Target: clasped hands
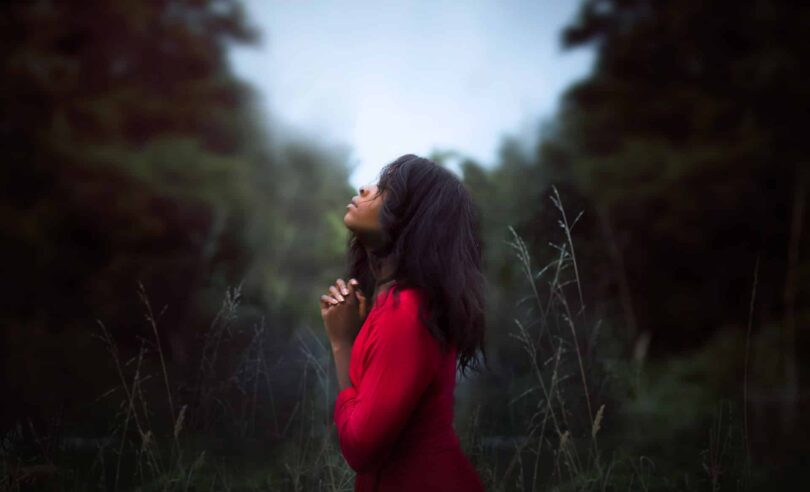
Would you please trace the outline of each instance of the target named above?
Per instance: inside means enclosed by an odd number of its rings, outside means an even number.
[[[330,286],[328,294],[321,295],[320,300],[321,314],[328,337],[333,348],[351,346],[368,313],[368,303],[356,279],[350,279],[348,283],[339,277],[334,285]]]

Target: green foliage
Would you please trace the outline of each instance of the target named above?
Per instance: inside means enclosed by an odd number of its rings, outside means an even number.
[[[810,14],[805,7],[798,11],[781,1],[713,2],[686,0],[660,2],[584,1],[577,18],[562,34],[567,48],[594,44],[598,54],[593,73],[567,90],[554,134],[543,143],[542,154],[561,179],[571,182],[606,218],[619,237],[617,248],[623,258],[641,323],[655,327],[656,338],[673,347],[690,347],[707,337],[710,329],[731,318],[740,319],[744,315],[751,268],[758,253],[762,255],[762,275],[772,283],[780,282],[799,182],[808,178],[801,171],[809,149],[797,122],[803,118],[796,103],[810,98],[806,85],[795,83],[808,68],[800,61],[808,57],[807,43],[801,41],[802,23]],[[766,317],[779,309],[781,293],[776,289],[760,293],[760,310]],[[684,318],[691,330],[683,332]],[[681,302],[688,296],[693,304]]]
[[[329,356],[310,329],[320,325],[316,302],[325,285],[343,274],[347,232],[341,220],[348,196],[346,149],[325,147],[266,128],[253,91],[233,76],[227,61],[228,46],[257,40],[238,2],[227,0],[111,2],[7,2],[0,9],[1,172],[0,227],[5,263],[4,310],[0,316],[0,394],[15,397],[0,407],[3,464],[0,489],[20,476],[18,467],[56,456],[57,446],[40,435],[57,416],[64,418],[51,435],[97,439],[89,474],[102,490],[139,482],[147,491],[203,487],[299,490],[350,489],[352,474],[339,455],[329,413],[334,396]],[[728,2],[587,0],[563,38],[568,47],[594,45],[599,54],[592,74],[572,86],[532,150],[506,137],[493,170],[463,159],[462,172],[481,212],[488,299],[488,354],[495,371],[460,387],[457,409],[466,449],[492,489],[629,490],[743,490],[742,435],[748,429],[785,483],[804,470],[788,465],[807,445],[784,433],[785,407],[775,393],[785,378],[786,314],[795,305],[795,326],[807,326],[808,255],[801,206],[808,179],[802,112],[808,97],[805,33],[808,9],[773,1]],[[754,306],[748,428],[732,402],[739,400],[745,348],[741,336],[751,298],[752,266],[758,253],[763,261]],[[152,307],[146,322],[135,290],[140,282]],[[99,319],[109,330],[105,345],[91,338]],[[441,164],[461,154],[444,149],[431,155]],[[794,347],[807,347],[806,333],[798,330]],[[100,352],[118,346],[113,362]],[[6,459],[14,445],[20,462]],[[85,476],[58,477],[84,484]]]
[[[259,35],[247,22],[241,4],[233,0],[175,1],[159,2],[11,2],[1,6],[3,34],[0,92],[5,111],[0,119],[0,154],[5,162],[0,177],[5,192],[0,199],[3,253],[9,267],[3,278],[8,308],[2,314],[0,358],[3,362],[0,392],[16,391],[17,403],[0,410],[2,426],[24,417],[41,418],[56,408],[45,403],[63,401],[69,414],[107,389],[110,380],[94,376],[95,351],[87,358],[69,356],[85,350],[98,318],[121,340],[128,355],[135,354],[138,338],[148,332],[136,294],[139,281],[155,307],[173,377],[183,380],[200,345],[199,334],[216,312],[222,292],[231,285],[242,285],[243,309],[257,320],[261,315],[280,343],[317,316],[317,299],[326,281],[341,274],[346,231],[337,226],[350,190],[347,183],[346,150],[320,147],[266,128],[254,92],[231,73],[226,50],[235,43],[254,43]],[[56,384],[64,373],[89,383],[80,387]],[[38,363],[29,354],[63,354]],[[23,353],[31,360],[19,365]]]
[[[464,165],[465,180],[483,209],[487,274],[495,287],[488,298],[493,359],[503,373],[491,376],[480,393],[502,402],[515,397],[532,379],[518,349],[508,341],[506,328],[518,314],[537,315],[518,266],[510,263],[504,236],[507,223],[521,232],[535,265],[549,265],[555,254],[546,245],[560,242],[562,231],[548,197],[552,183],[559,189],[572,213],[584,213],[572,233],[583,277],[590,280],[581,286],[585,304],[603,324],[596,334],[598,359],[609,368],[605,397],[616,398],[616,426],[606,430],[606,447],[617,452],[617,485],[668,490],[718,486],[700,470],[695,449],[706,449],[705,437],[721,398],[736,402],[741,398],[744,353],[741,347],[751,302],[754,265],[758,264],[759,281],[752,312],[752,353],[764,353],[752,360],[750,384],[758,417],[751,416],[750,429],[759,428],[761,454],[781,449],[780,463],[787,471],[797,459],[786,450],[806,448],[791,430],[799,427],[768,418],[765,407],[783,416],[802,404],[778,393],[788,389],[784,359],[807,348],[807,334],[800,330],[791,335],[789,318],[807,319],[808,254],[805,228],[808,142],[803,136],[800,109],[809,97],[807,86],[796,82],[806,70],[807,47],[803,26],[810,12],[781,2],[666,2],[587,0],[563,36],[566,47],[593,46],[598,54],[592,73],[569,88],[554,119],[542,129],[537,147],[528,153],[511,139],[505,139],[497,167],[488,171],[471,162]],[[498,409],[481,409],[482,422],[506,423],[499,428],[519,432],[512,406]],[[740,478],[741,413],[735,405],[733,423],[734,460],[726,476]],[[689,469],[690,483],[672,477]],[[537,272],[540,289],[550,280]],[[545,358],[553,356],[550,347],[540,348]],[[721,487],[739,486],[728,478]]]

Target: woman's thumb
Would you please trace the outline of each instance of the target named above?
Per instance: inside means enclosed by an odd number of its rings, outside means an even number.
[[[349,283],[352,287],[358,301],[358,306],[361,316],[365,316],[368,308],[367,304],[367,300],[365,295],[359,287],[359,282],[355,279],[351,279]]]
[[[352,287],[358,298],[358,299],[365,300],[365,296],[359,286],[359,282],[355,279],[350,279],[349,283]]]

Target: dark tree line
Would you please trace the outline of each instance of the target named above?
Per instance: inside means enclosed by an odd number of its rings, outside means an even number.
[[[568,50],[587,46],[597,51],[592,72],[566,90],[555,117],[542,126],[538,145],[527,153],[519,140],[504,139],[498,164],[491,172],[470,161],[464,164],[466,182],[474,189],[484,214],[489,278],[500,287],[491,294],[491,331],[497,360],[512,370],[491,386],[496,399],[509,400],[513,379],[521,374],[520,349],[508,343],[518,303],[529,289],[506,242],[510,223],[525,238],[538,269],[554,260],[558,252],[548,244],[564,242],[551,185],[560,191],[570,218],[584,212],[573,232],[586,306],[592,314],[584,322],[588,331],[603,320],[596,353],[614,358],[611,339],[624,357],[648,357],[671,367],[673,380],[654,383],[693,403],[688,411],[698,416],[705,401],[688,395],[693,383],[706,387],[708,397],[741,401],[745,342],[755,276],[757,283],[752,319],[749,378],[754,380],[747,404],[758,418],[751,424],[760,456],[777,456],[774,450],[805,449],[795,432],[805,411],[810,327],[810,241],[807,236],[808,141],[803,123],[810,95],[806,82],[810,9],[781,1],[709,2],[692,1],[588,0],[561,34],[561,42]],[[671,405],[673,430],[679,418],[678,397],[659,401],[655,416]],[[665,434],[658,436],[675,445],[688,434]],[[642,417],[633,413],[623,438],[627,438]],[[685,360],[693,360],[694,372],[678,375]],[[683,417],[699,439],[701,424]],[[552,347],[542,346],[541,353],[550,358]],[[549,280],[547,274],[537,281],[542,286]],[[576,286],[567,290],[576,299]]]
[[[261,38],[247,22],[241,3],[232,0],[117,2],[116,1],[4,2],[0,8],[0,89],[1,223],[4,297],[0,333],[0,395],[14,395],[13,404],[1,405],[0,420],[4,426],[66,408],[68,414],[81,410],[109,387],[108,358],[95,335],[101,320],[119,342],[134,350],[149,331],[139,290],[142,286],[159,320],[163,346],[180,383],[184,370],[192,377],[201,334],[215,316],[229,286],[241,286],[242,306],[248,325],[262,317],[276,340],[286,340],[299,326],[316,321],[319,279],[337,276],[342,266],[343,230],[338,226],[345,201],[350,195],[344,149],[322,149],[314,142],[298,141],[269,126],[252,89],[236,78],[227,60],[230,47],[255,45]],[[302,204],[302,192],[312,198]]]

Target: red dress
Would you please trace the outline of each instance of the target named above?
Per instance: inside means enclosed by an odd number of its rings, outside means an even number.
[[[438,343],[418,317],[420,291],[407,287],[394,295],[392,285],[377,298],[357,336],[351,352],[349,373],[351,385],[338,393],[334,413],[342,453],[348,463],[356,472],[355,491],[475,492],[484,490],[478,474],[462,450],[453,426],[454,389],[456,378],[456,350],[453,346],[443,355]]]

